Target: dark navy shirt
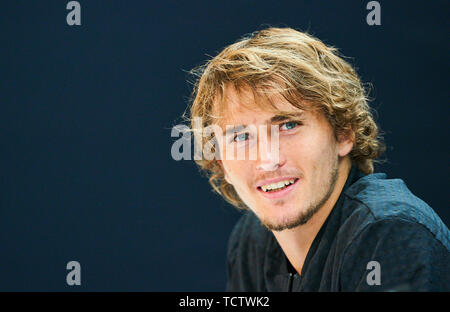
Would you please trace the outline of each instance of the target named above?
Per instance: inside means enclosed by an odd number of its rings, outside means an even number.
[[[435,212],[425,203],[410,192],[403,181],[399,179],[387,179],[384,173],[364,175],[357,169],[353,167],[337,202],[315,238],[307,254],[302,270],[302,275],[297,274],[285,256],[273,233],[265,228],[251,211],[247,211],[240,219],[231,233],[228,245],[227,262],[228,279],[227,284],[227,291],[450,291],[450,232]]]

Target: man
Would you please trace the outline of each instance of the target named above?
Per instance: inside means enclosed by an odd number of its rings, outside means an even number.
[[[247,210],[233,230],[228,245],[228,277],[227,290],[234,291],[450,291],[450,232],[430,207],[411,193],[400,179],[387,179],[385,174],[373,174],[373,161],[383,153],[383,145],[366,99],[366,93],[354,69],[338,55],[337,51],[311,36],[288,28],[269,28],[253,34],[229,46],[199,69],[194,91],[190,118],[201,118],[200,128],[192,121],[192,129],[197,132],[211,126],[215,127],[211,135],[197,137],[196,144],[214,141],[212,149],[220,157],[197,159],[197,163],[208,175],[213,188],[234,206]],[[275,141],[278,148],[268,150],[267,145]]]

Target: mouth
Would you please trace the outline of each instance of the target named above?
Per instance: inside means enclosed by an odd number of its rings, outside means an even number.
[[[273,183],[262,185],[257,187],[257,190],[261,193],[266,197],[271,198],[278,198],[285,195],[293,189],[296,185],[299,180],[299,178],[286,178],[288,179],[281,180]]]

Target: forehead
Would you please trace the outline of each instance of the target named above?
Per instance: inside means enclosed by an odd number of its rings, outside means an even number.
[[[297,108],[287,101],[281,94],[269,93],[259,96],[248,87],[242,88],[238,90],[231,85],[227,85],[223,92],[222,99],[216,103],[216,112],[215,114],[218,120],[218,124],[222,126],[229,125],[259,124],[265,122],[275,115],[294,115],[302,113],[306,113],[304,109]]]

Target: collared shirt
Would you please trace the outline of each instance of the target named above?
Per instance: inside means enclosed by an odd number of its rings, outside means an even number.
[[[433,210],[424,202],[412,194],[401,179],[387,179],[384,173],[365,175],[353,166],[338,200],[316,236],[306,256],[301,275],[297,274],[290,264],[272,232],[266,229],[251,211],[247,211],[240,219],[230,235],[227,254],[227,270],[228,274],[227,291],[450,291],[450,233],[447,227]]]

